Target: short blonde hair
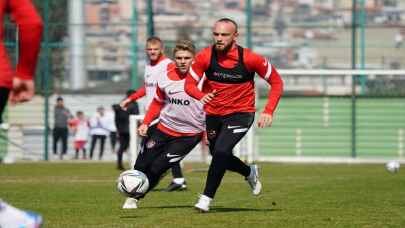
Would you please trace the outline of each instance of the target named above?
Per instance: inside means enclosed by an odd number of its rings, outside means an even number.
[[[155,36],[150,36],[152,37],[147,38],[146,43],[160,43],[161,45],[162,46],[163,46],[163,42],[162,41],[159,37]]]
[[[174,56],[177,51],[188,51],[192,53],[194,55],[196,51],[196,49],[192,41],[186,39],[182,39],[177,41],[175,46],[173,50],[173,54]]]

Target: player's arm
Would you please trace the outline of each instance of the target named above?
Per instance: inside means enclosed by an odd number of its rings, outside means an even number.
[[[260,77],[262,77],[271,87],[268,93],[268,99],[266,105],[264,109],[261,113],[259,118],[258,125],[260,128],[264,127],[271,126],[273,118],[273,114],[283,93],[283,82],[279,74],[276,69],[268,60],[261,56],[253,53],[250,54],[252,55],[248,58],[250,62],[249,63],[250,69],[258,73]]]
[[[140,98],[145,96],[146,94],[146,90],[145,86],[143,86],[133,93],[128,97],[121,102],[120,105],[122,109],[126,110],[127,106],[132,102],[138,100]]]
[[[15,0],[11,1],[8,1],[11,17],[15,22],[18,28],[19,48],[19,56],[12,88],[10,95],[10,102],[13,103],[24,102],[30,100],[34,95],[35,90],[33,78],[35,74],[36,65],[39,53],[43,28],[43,24],[42,20],[31,1],[32,0]]]
[[[165,93],[158,87],[157,86],[155,96],[150,105],[141,125],[138,129],[138,133],[142,136],[146,136],[149,124],[159,116],[162,109],[164,105]]]
[[[37,61],[40,48],[43,25],[42,20],[31,1],[32,0],[15,0],[11,1],[8,1],[12,18],[15,22],[18,28],[19,42],[19,54],[18,63],[16,69],[16,77],[25,80],[30,80],[34,77],[36,66]]]

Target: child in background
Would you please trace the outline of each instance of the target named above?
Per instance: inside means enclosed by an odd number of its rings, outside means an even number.
[[[70,125],[73,130],[74,134],[74,141],[75,155],[75,159],[78,159],[80,150],[84,151],[83,152],[83,159],[87,159],[86,155],[86,151],[85,144],[87,143],[89,135],[90,128],[87,120],[83,112],[81,111],[77,111],[76,116],[77,117],[70,121]]]

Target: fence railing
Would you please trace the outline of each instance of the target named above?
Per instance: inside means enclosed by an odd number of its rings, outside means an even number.
[[[380,159],[403,158],[404,154],[405,102],[405,91],[402,85],[405,81],[405,70],[279,70],[285,81],[285,93],[274,116],[273,127],[264,129],[256,129],[256,152],[259,158],[266,159],[273,157],[290,157],[294,159],[309,157],[322,157],[328,160],[332,157],[355,158],[375,158]],[[264,106],[265,100],[261,99],[258,106]]]
[[[326,160],[334,157],[353,158],[375,158],[379,159],[400,158],[404,157],[405,105],[405,70],[300,70],[279,70],[285,82],[285,92],[275,113],[272,127],[263,129],[252,128],[251,138],[247,137],[234,152],[249,161],[256,160],[265,160],[269,158],[284,157],[295,159],[304,159],[310,157],[320,157]],[[52,127],[53,102],[57,96],[51,97],[50,107],[46,109],[43,97],[37,96],[33,101],[21,106],[9,107],[8,112],[8,121],[11,126],[10,130],[1,132],[0,149],[3,158],[6,153],[16,154],[18,159],[40,160],[44,158],[44,139],[49,136],[49,150],[51,154],[52,134],[45,136],[44,110],[48,110],[50,118],[49,122]],[[118,95],[65,94],[65,105],[74,113],[79,110],[85,111],[88,117],[92,115],[97,106],[103,105],[107,108],[113,103],[117,103],[124,96]],[[257,78],[256,82],[260,97],[257,103],[259,113],[266,101],[267,89],[263,84],[263,80]],[[204,156],[198,155],[193,158],[201,160]],[[50,154],[50,160],[59,158]],[[71,152],[73,144],[68,144]],[[107,158],[114,159],[115,155]],[[26,152],[23,148],[30,148]]]

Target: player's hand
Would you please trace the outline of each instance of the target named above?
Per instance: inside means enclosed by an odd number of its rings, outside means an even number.
[[[271,114],[266,113],[262,112],[260,115],[258,122],[258,126],[259,128],[270,127],[272,123],[272,121],[273,119]]]
[[[32,80],[24,80],[14,76],[13,80],[13,84],[12,88],[10,92],[9,100],[11,104],[15,104],[29,101],[33,98],[35,90],[34,81]]]
[[[147,136],[148,125],[144,124],[141,124],[139,128],[138,127],[138,131],[139,135],[143,136]]]
[[[209,102],[214,98],[216,94],[216,90],[213,90],[213,91],[204,95],[200,100],[203,104],[207,104]]]
[[[120,105],[121,108],[126,111],[128,106],[131,101],[129,98],[127,98],[121,102]]]

